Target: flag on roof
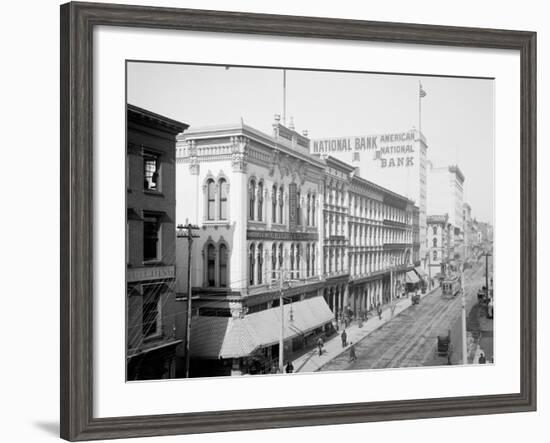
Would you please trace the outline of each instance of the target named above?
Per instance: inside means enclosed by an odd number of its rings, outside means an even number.
[[[426,96],[427,95],[426,91],[422,88],[422,86],[420,82],[419,89],[419,94],[420,98],[422,98]]]

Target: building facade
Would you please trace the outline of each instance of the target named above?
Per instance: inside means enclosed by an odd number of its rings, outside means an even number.
[[[463,239],[463,256],[465,261],[470,260],[473,254],[473,246],[474,238],[472,226],[473,223],[471,206],[467,202],[463,202],[463,226],[464,230]]]
[[[127,294],[127,380],[137,380],[171,378],[175,377],[175,349],[180,341],[176,338],[174,312],[175,306],[175,157],[176,135],[187,129],[187,125],[134,106],[127,105],[127,220],[126,224]]]
[[[442,215],[429,215],[427,221],[426,246],[429,252],[429,267],[428,269],[430,282],[435,282],[444,272],[444,268],[446,264],[453,260],[450,241],[452,225],[449,222],[448,214]]]
[[[323,278],[325,282],[324,296],[336,318],[348,312],[356,316],[363,312],[368,312],[380,304],[385,304],[400,296],[406,279],[407,272],[414,272],[413,215],[415,206],[412,201],[359,176],[358,169],[330,156],[325,159],[323,217]]]
[[[193,314],[191,332],[191,373],[205,375],[235,374],[265,372],[278,364],[280,331],[283,324],[285,359],[315,344],[317,337],[334,333],[335,319],[359,314],[399,297],[408,272],[414,272],[413,222],[414,202],[359,176],[357,168],[332,157],[323,158],[310,154],[310,138],[275,120],[271,136],[243,124],[190,130],[179,137],[177,152],[177,222],[184,223],[187,219],[199,226],[199,237],[193,243],[192,259]],[[179,238],[177,249],[178,294],[182,300],[186,298],[187,241]]]
[[[178,140],[177,161],[177,219],[183,222],[187,219],[199,225],[199,238],[194,241],[192,276],[193,293],[198,299],[194,302],[191,339],[192,372],[208,375],[254,373],[277,365],[280,330],[281,323],[285,323],[284,332],[285,355],[290,355],[308,345],[319,335],[331,331],[333,315],[321,294],[322,285],[319,257],[319,231],[321,227],[321,181],[324,165],[318,158],[309,155],[308,138],[276,121],[270,136],[243,124],[188,131]],[[178,292],[183,300],[186,295],[187,243],[181,238],[177,246],[178,269]],[[283,305],[281,314],[281,296],[283,292]]]
[[[453,258],[464,260],[463,251],[464,238],[463,189],[465,178],[459,167],[455,165],[440,167],[435,167],[429,163],[428,190],[428,215],[447,214],[448,218],[448,222],[451,227],[450,236],[449,240]]]
[[[332,156],[359,169],[357,175],[365,178],[374,183],[411,200],[418,207],[419,241],[419,253],[422,269],[426,266],[425,234],[426,230],[427,204],[428,191],[427,186],[427,140],[421,132],[413,128],[393,133],[313,139],[311,145],[311,153],[323,156]]]

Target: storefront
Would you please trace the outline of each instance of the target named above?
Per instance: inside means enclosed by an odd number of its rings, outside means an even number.
[[[284,353],[285,359],[300,351],[315,345],[315,338],[320,335],[330,333],[334,316],[323,297],[319,296],[286,304],[283,307],[283,323],[281,319],[281,308],[277,307],[241,316],[221,317],[197,316],[192,318],[191,350],[192,368],[195,367],[201,375],[205,375],[201,369],[205,367],[216,368],[211,375],[240,375],[250,373],[268,373],[278,366],[279,345],[282,325],[284,340]]]

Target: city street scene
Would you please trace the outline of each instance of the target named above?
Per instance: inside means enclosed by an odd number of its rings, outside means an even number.
[[[495,277],[493,264],[494,186],[494,79],[460,78],[293,69],[165,63],[127,62],[126,246],[126,381],[178,378],[306,373],[329,371],[494,364]]]

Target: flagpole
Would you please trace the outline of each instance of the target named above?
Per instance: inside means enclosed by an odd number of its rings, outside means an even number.
[[[286,126],[286,69],[284,69],[283,72],[283,125]]]
[[[420,141],[421,127],[421,107],[422,95],[421,97],[422,86],[420,80],[419,81],[418,99],[419,101],[419,139]]]

